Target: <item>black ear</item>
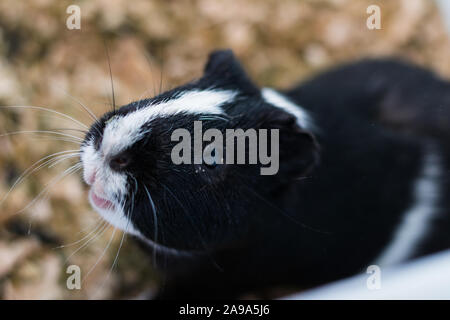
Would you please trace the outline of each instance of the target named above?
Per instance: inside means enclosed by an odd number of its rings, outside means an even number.
[[[233,89],[241,91],[241,93],[252,94],[259,94],[259,90],[252,82],[231,50],[218,50],[212,52],[209,56],[209,58],[204,70],[204,75],[203,80],[216,87],[227,89]]]
[[[261,119],[262,127],[274,129],[279,129],[279,170],[276,176],[277,182],[288,183],[296,179],[307,176],[315,167],[319,160],[319,153],[320,149],[314,134],[298,125],[297,120],[294,116],[280,109],[272,107],[268,110],[264,108],[263,119]]]
[[[308,176],[319,161],[319,146],[315,137],[312,133],[298,126],[295,118],[289,115],[289,119],[280,126],[280,174],[288,180]]]

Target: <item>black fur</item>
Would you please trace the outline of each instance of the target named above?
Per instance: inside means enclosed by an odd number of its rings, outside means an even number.
[[[445,165],[450,168],[448,138],[450,134],[450,84],[425,70],[402,62],[390,60],[367,60],[334,69],[285,92],[291,99],[309,111],[317,128],[317,133],[298,127],[293,116],[265,102],[258,88],[252,83],[230,51],[218,51],[211,55],[202,78],[154,98],[132,103],[104,116],[91,130],[87,138],[93,137],[99,145],[104,124],[113,115],[121,116],[146,105],[168,100],[187,90],[216,88],[238,91],[237,101],[225,105],[226,119],[213,118],[203,122],[204,128],[280,129],[280,171],[274,176],[260,176],[258,165],[174,165],[169,157],[175,142],[170,141],[171,132],[177,128],[188,128],[192,133],[193,121],[202,120],[202,116],[183,114],[157,119],[148,124],[149,133],[122,154],[126,165],[114,167],[129,174],[126,211],[136,227],[149,239],[180,252],[176,254],[163,250],[154,251],[155,262],[166,278],[157,298],[213,298],[236,297],[243,293],[281,286],[306,288],[364,271],[388,244],[404,213],[412,203],[412,187],[420,171],[424,154],[430,145],[438,149]],[[421,255],[450,247],[450,204],[445,196],[450,190],[448,170],[441,180],[445,191],[441,202],[442,212],[434,223],[435,227],[417,250],[415,255]],[[159,232],[156,240],[152,208],[143,186],[148,188],[156,207]],[[155,250],[142,243],[147,250]]]

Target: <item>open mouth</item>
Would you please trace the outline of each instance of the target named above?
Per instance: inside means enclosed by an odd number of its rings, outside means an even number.
[[[113,210],[114,208],[114,204],[110,201],[107,199],[103,198],[99,196],[91,189],[89,193],[89,195],[91,199],[93,204],[97,207],[101,209],[108,210]]]

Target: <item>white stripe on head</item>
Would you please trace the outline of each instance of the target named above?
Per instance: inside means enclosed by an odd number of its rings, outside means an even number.
[[[223,114],[223,110],[219,107],[225,103],[232,102],[237,94],[237,92],[226,90],[194,90],[185,92],[173,99],[156,104],[150,104],[139,109],[124,116],[113,117],[107,124],[104,130],[102,146],[104,154],[117,153],[125,149],[141,138],[146,133],[141,131],[142,126],[154,119],[160,117],[166,117],[182,113],[191,114]]]
[[[313,123],[310,117],[306,111],[300,106],[296,104],[286,97],[275,90],[270,88],[263,88],[261,91],[264,99],[267,103],[271,104],[276,107],[279,108],[292,115],[297,119],[297,124],[302,128],[306,129],[313,130]]]
[[[98,165],[101,161],[99,154],[96,151],[93,145],[93,138],[91,138],[87,143],[82,145],[80,149],[81,151],[81,159],[84,166],[83,175],[84,179],[87,184],[93,183],[90,181],[94,175],[97,169]]]
[[[414,190],[414,202],[410,209],[404,214],[402,222],[395,233],[392,241],[374,263],[378,265],[392,265],[403,261],[412,256],[418,244],[426,235],[429,230],[429,226],[432,219],[438,212],[438,203],[441,193],[441,187],[439,182],[439,178],[443,171],[438,154],[429,151],[424,157],[424,162],[422,170],[415,183]]]

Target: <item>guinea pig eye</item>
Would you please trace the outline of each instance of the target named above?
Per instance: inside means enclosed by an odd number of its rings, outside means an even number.
[[[128,166],[131,160],[129,156],[125,155],[120,155],[112,158],[109,163],[110,167],[114,170],[118,171],[122,170]]]

